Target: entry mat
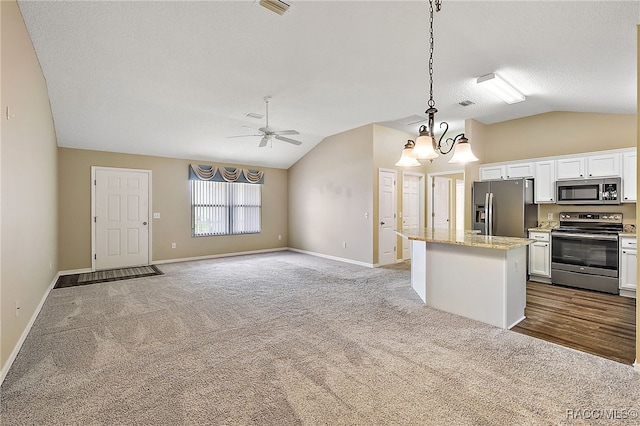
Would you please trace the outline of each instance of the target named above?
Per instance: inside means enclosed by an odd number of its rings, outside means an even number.
[[[150,265],[144,266],[124,268],[100,271],[62,276],[58,279],[53,289],[61,288],[121,280],[159,275],[164,273],[154,265]]]

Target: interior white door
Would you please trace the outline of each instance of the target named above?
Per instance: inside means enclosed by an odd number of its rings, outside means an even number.
[[[451,179],[437,176],[433,178],[433,228],[439,228],[450,229],[450,215],[451,193]]]
[[[405,174],[403,177],[403,192],[402,215],[402,225],[403,231],[411,232],[419,230],[420,224],[420,176],[416,175],[409,175]],[[407,239],[403,239],[403,259],[410,259],[410,241]]]
[[[456,200],[455,215],[455,229],[459,231],[464,230],[464,225],[465,191],[465,185],[464,180],[456,179],[456,187],[455,196]]]
[[[93,269],[98,270],[145,265],[149,265],[149,189],[150,171],[103,168],[93,168],[94,186],[94,238]]]
[[[395,234],[396,208],[396,172],[393,170],[385,170],[381,169],[379,172],[379,231],[378,264],[383,265],[393,263],[397,260],[396,247],[397,235]]]

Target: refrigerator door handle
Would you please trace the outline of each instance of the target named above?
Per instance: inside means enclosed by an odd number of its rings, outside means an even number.
[[[489,231],[490,217],[489,195],[489,193],[486,193],[485,196],[485,205],[484,203],[485,208],[484,229],[484,235],[488,235]]]
[[[489,207],[489,221],[487,231],[487,235],[492,236],[493,234],[493,219],[494,221],[493,212],[493,194],[492,192],[488,194],[489,196],[488,209]]]

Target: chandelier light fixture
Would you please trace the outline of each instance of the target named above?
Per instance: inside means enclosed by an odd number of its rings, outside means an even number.
[[[430,97],[428,103],[428,108],[425,112],[428,116],[428,125],[422,125],[419,129],[419,135],[415,142],[410,140],[405,145],[400,159],[395,166],[419,166],[420,164],[417,160],[428,160],[432,161],[440,155],[438,154],[446,155],[455,148],[453,156],[448,163],[465,163],[479,160],[472,151],[468,140],[463,132],[452,138],[450,137],[443,140],[448,130],[449,126],[447,122],[440,122],[440,128],[445,125],[445,129],[438,141],[436,141],[434,129],[435,121],[435,115],[438,111],[435,106],[435,101],[433,98],[433,68],[434,34],[433,28],[434,6],[436,11],[440,11],[442,0],[429,0],[430,11],[429,20],[429,77]]]

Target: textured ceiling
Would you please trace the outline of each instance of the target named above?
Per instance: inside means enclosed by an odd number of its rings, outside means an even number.
[[[405,126],[402,122],[425,111],[428,98],[428,1],[323,1],[291,0],[291,9],[281,17],[253,1],[109,2],[20,1],[19,4],[47,81],[59,146],[284,168],[288,168],[325,137],[370,123],[379,123],[416,134],[418,125]],[[434,95],[439,112],[436,120],[445,120],[460,130],[466,118],[491,123],[552,111],[567,111],[636,114],[637,25],[640,21],[639,1],[445,1],[435,17]],[[264,97],[270,94],[270,126],[300,131],[301,147],[274,140],[271,147],[257,148],[261,137],[233,138],[227,137],[254,133],[250,128],[261,128],[265,121],[245,116],[249,112],[264,114]],[[508,105],[477,87],[474,78],[492,72],[498,73],[528,96],[524,103]],[[465,99],[475,103],[467,108],[457,104]],[[397,141],[399,154],[404,140]]]

